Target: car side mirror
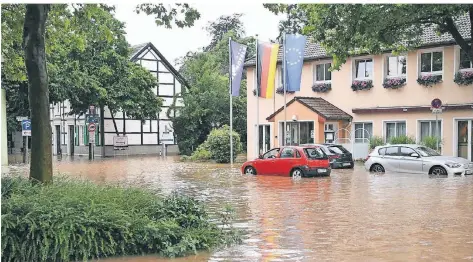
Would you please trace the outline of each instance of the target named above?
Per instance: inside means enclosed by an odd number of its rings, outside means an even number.
[[[263,155],[259,155],[258,159],[259,157],[259,159],[263,159]]]
[[[421,156],[417,153],[411,153],[410,156],[413,157],[418,158]]]

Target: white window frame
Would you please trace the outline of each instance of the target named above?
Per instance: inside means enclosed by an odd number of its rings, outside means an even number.
[[[396,137],[400,136],[397,133],[397,124],[399,123],[404,123],[405,125],[405,129],[406,131],[404,135],[407,135],[408,133],[408,128],[407,121],[405,120],[399,119],[401,120],[383,120],[383,126],[382,135],[385,143],[387,143],[388,142],[387,137],[385,132],[387,131],[387,124],[394,123],[396,124],[395,127],[395,137]]]
[[[436,121],[434,120],[436,119],[417,119],[416,122],[417,126],[416,141],[418,143],[422,142],[421,141],[421,123],[424,122],[428,122],[430,123],[429,130],[429,136],[433,135],[432,134],[432,125],[436,123],[431,123]],[[443,118],[439,118],[440,132],[440,139],[442,139],[443,135]]]
[[[353,57],[351,62],[352,82],[355,80],[361,81],[366,80],[371,80],[374,84],[375,66],[375,61],[374,56],[362,56],[358,57]],[[369,78],[365,77],[361,78],[357,78],[356,75],[356,61],[359,60],[369,60],[367,59],[371,59],[373,64],[372,71],[372,76]]]
[[[369,143],[369,141],[373,136],[374,129],[374,125],[373,121],[362,121],[358,122],[354,122],[353,125],[353,131],[352,129],[353,135],[353,142],[356,143],[362,144],[363,143]],[[362,142],[357,142],[356,133],[356,129],[357,131],[356,125],[358,125],[361,124],[363,125],[363,138],[359,138],[362,139]],[[366,135],[365,128],[365,124],[370,124],[372,125],[372,129],[371,137],[367,138],[365,137]],[[366,140],[367,139],[369,140]]]
[[[398,55],[389,54],[385,54],[383,57],[383,70],[384,78],[405,78],[407,82],[408,63],[408,57],[407,53],[402,53]],[[389,68],[388,64],[390,56],[391,57],[399,57],[401,56],[405,57],[406,61],[406,74],[400,74],[393,76],[389,76],[388,73]]]
[[[460,62],[461,62],[460,58],[460,54],[461,50],[460,46],[456,45],[454,47],[454,65],[455,69],[453,73],[454,75],[454,77],[457,72],[464,72],[473,71],[473,63],[471,60],[470,63],[472,67],[468,68],[460,69]]]
[[[320,65],[324,65],[324,70],[326,65],[326,64],[330,64],[332,66],[333,63],[332,60],[323,60],[313,63],[312,73],[313,77],[313,83],[330,83],[333,81],[330,79],[331,80],[326,80],[325,69],[324,72],[324,80],[320,81],[317,81],[317,66]],[[331,78],[334,78],[333,77],[333,72],[331,72]]]
[[[422,49],[417,51],[417,68],[418,76],[431,75],[441,75],[443,80],[445,65],[445,54],[444,47],[439,47],[441,48]],[[421,72],[421,55],[425,53],[432,53],[435,52],[441,52],[442,54],[442,69],[441,71]],[[431,55],[431,68],[433,64],[433,55]]]

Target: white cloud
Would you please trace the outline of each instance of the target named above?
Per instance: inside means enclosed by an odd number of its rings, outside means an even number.
[[[243,15],[241,19],[245,27],[246,35],[254,35],[258,34],[260,41],[266,41],[277,38],[278,32],[278,23],[282,16],[277,16],[265,9],[261,3],[252,4],[248,3],[235,4],[230,2],[218,3],[205,3],[192,5],[201,13],[201,18],[190,28],[181,29],[179,28],[167,29],[163,27],[158,27],[155,23],[152,15],[148,16],[143,13],[137,15],[134,11],[136,4],[126,2],[122,2],[116,5],[116,18],[125,23],[128,42],[132,45],[140,44],[146,42],[152,42],[165,57],[175,66],[175,59],[185,55],[189,51],[195,51],[211,42],[207,33],[203,28],[207,25],[209,21],[214,21],[219,17],[223,15],[230,15],[236,13],[242,13]]]

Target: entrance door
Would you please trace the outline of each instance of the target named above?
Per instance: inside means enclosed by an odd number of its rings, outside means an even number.
[[[473,120],[461,120],[457,122],[457,131],[458,129],[457,138],[457,156],[460,157],[473,161]]]
[[[262,124],[264,125],[259,125],[259,144],[258,148],[259,155],[260,155],[270,150],[271,148],[271,140],[270,129],[271,129],[269,124]]]
[[[288,131],[290,135],[288,138],[289,138],[288,144],[286,145],[291,145],[296,146],[294,145],[299,145],[300,141],[299,136],[299,123],[297,122],[289,122],[288,124],[287,122],[287,127],[289,131]]]
[[[61,151],[61,141],[60,137],[61,137],[60,125],[56,125],[55,127],[56,131],[56,153],[57,155],[61,155],[62,154]]]
[[[69,125],[69,141],[70,155],[73,156],[74,154],[74,148],[75,136],[74,127],[73,125]]]

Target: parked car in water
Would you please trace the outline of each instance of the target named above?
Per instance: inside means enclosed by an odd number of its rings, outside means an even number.
[[[471,175],[473,172],[473,163],[466,159],[458,157],[447,156],[443,156],[434,150],[421,145],[405,144],[396,144],[392,145],[388,145],[375,147],[373,151],[368,156],[365,162],[365,169],[374,172],[383,172],[387,171],[413,173],[440,175]]]
[[[320,147],[328,157],[331,165],[331,168],[335,169],[336,168],[353,168],[354,166],[354,161],[352,155],[346,148],[341,145],[337,144],[330,144],[326,143],[328,144],[305,144],[301,146],[309,146],[311,145]]]
[[[314,146],[288,146],[280,148],[274,148],[263,154],[254,160],[245,162],[240,169],[242,173],[250,175],[264,175],[289,176],[294,178],[318,176],[329,176],[331,172],[328,156],[324,153],[320,147]]]

